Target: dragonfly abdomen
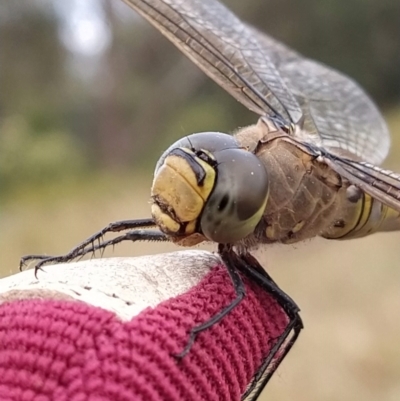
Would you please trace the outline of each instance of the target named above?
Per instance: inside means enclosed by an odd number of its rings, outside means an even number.
[[[393,209],[358,189],[359,194],[358,199],[352,202],[351,198],[347,197],[347,201],[343,202],[342,207],[338,212],[336,218],[330,226],[321,236],[330,239],[349,239],[363,237],[379,231],[389,231],[400,230],[400,212]],[[354,186],[350,186],[347,192],[351,191]]]

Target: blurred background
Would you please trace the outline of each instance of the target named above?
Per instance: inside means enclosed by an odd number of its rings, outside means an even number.
[[[238,127],[253,123],[258,119],[207,78],[156,31],[119,0],[22,0],[15,2],[0,0],[0,248],[2,277],[17,272],[19,259],[24,254],[62,254],[111,221],[149,216],[149,194],[153,168],[160,154],[173,141],[192,132],[205,131],[231,132]],[[400,234],[376,234],[369,238],[344,242],[317,240],[294,246],[275,246],[259,251],[257,255],[275,279],[301,306],[305,329],[297,344],[265,392],[264,399],[281,399],[341,401],[354,399],[392,401],[400,400]],[[384,166],[400,172],[400,2],[396,0],[302,0],[225,0],[226,4],[243,18],[302,53],[336,68],[355,78],[374,98],[387,118],[393,137],[392,151]],[[124,244],[106,255],[133,255],[177,249],[171,245]]]

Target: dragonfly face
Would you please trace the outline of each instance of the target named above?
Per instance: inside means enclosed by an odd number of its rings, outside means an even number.
[[[152,190],[152,215],[158,227],[174,241],[183,245],[190,246],[205,240],[221,243],[236,243],[252,233],[263,215],[267,201],[269,184],[266,170],[260,159],[247,149],[240,148],[239,143],[230,135],[219,133],[200,133],[183,138],[171,146],[162,156],[156,167]]]

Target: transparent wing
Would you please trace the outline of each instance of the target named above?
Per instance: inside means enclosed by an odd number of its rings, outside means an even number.
[[[327,156],[324,161],[335,171],[340,175],[344,177],[374,198],[394,209],[400,212],[400,175],[365,162],[359,162],[347,159],[338,158],[337,159],[331,156]]]
[[[267,49],[258,42],[251,29],[243,23],[223,5],[215,0],[123,0],[151,23],[209,76],[235,98],[251,110],[260,115],[267,115],[280,118],[286,124],[299,121],[302,115],[302,110],[293,94],[289,91],[269,57]]]
[[[274,64],[288,87],[302,106],[305,118],[313,119],[305,122],[305,126],[315,127],[322,146],[337,155],[350,157],[355,154],[358,159],[366,160],[374,164],[380,164],[386,156],[390,147],[390,136],[385,122],[381,114],[373,102],[358,84],[346,76],[324,65],[305,58],[277,41],[253,28],[249,27],[265,50]]]
[[[209,76],[234,97],[249,109],[260,115],[278,116],[285,123],[302,121],[303,129],[298,139],[322,146],[333,154],[367,160],[375,164],[380,164],[386,156],[390,146],[389,134],[385,123],[380,113],[368,95],[351,79],[323,65],[303,57],[272,38],[243,23],[223,5],[215,0],[123,0],[148,20]]]

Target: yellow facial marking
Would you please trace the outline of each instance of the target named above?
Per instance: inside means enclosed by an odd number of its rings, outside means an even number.
[[[166,157],[162,166],[158,169],[154,178],[151,194],[154,201],[152,208],[152,214],[161,230],[169,234],[180,232],[183,235],[189,236],[195,232],[198,219],[209,196],[215,183],[216,174],[214,168],[198,157],[189,149],[181,149],[192,157],[187,159],[183,157],[175,155],[171,155]],[[196,176],[195,171],[203,171],[201,184],[199,184],[199,177]],[[195,243],[203,241],[205,237],[201,240],[197,239]],[[182,233],[182,228],[185,223],[186,227]]]
[[[162,199],[162,203],[174,210],[176,216],[180,222],[190,221],[196,218],[203,207],[204,201],[191,182],[195,179],[192,171],[184,162],[181,158],[172,155],[171,160],[167,159],[165,164],[159,170],[153,184],[151,195],[156,196]]]
[[[161,231],[171,233],[178,233],[180,228],[180,224],[175,221],[167,214],[163,212],[157,204],[153,204],[151,207],[151,212],[154,219],[156,220],[157,224],[161,230]]]

